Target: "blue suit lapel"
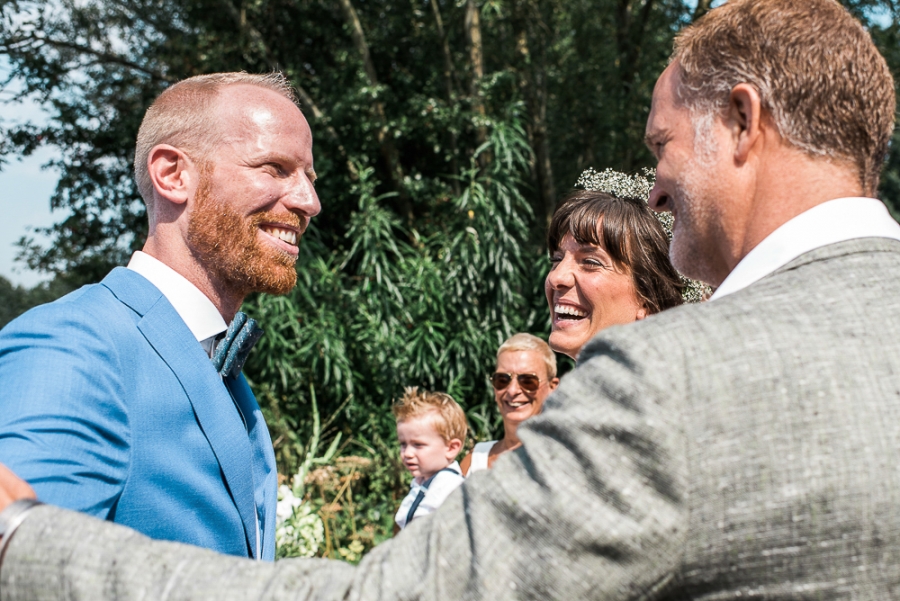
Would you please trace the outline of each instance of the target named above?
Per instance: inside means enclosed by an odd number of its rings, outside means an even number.
[[[245,417],[253,453],[254,475],[256,502],[260,514],[262,543],[261,556],[263,560],[275,560],[274,536],[276,517],[277,495],[277,469],[272,442],[262,413],[244,377],[240,375],[237,379],[225,378],[224,380]]]
[[[258,556],[256,544],[257,522],[251,461],[252,454],[249,440],[241,418],[228,391],[203,350],[175,310],[159,290],[139,274],[123,268],[116,268],[102,282],[121,301],[142,316],[138,328],[150,344],[171,369],[181,384],[192,406],[198,422],[216,457],[233,500],[241,517],[247,542],[253,556]]]

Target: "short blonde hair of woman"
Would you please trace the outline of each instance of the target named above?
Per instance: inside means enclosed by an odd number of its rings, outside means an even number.
[[[425,417],[431,417],[435,429],[445,442],[449,443],[452,439],[466,440],[468,429],[465,413],[460,406],[450,395],[440,392],[433,392],[425,390],[419,391],[418,387],[406,387],[403,395],[392,407],[392,411],[398,423],[403,421]]]
[[[148,170],[147,161],[152,148],[161,144],[168,144],[189,154],[193,160],[202,164],[212,150],[220,141],[220,129],[217,124],[215,101],[223,88],[238,85],[249,85],[271,90],[297,104],[296,98],[290,83],[284,75],[279,72],[259,75],[241,72],[200,75],[183,80],[163,91],[146,111],[138,133],[134,160],[135,180],[149,213],[152,209],[153,188]]]
[[[517,333],[505,341],[499,348],[497,352],[497,357],[498,361],[501,353],[515,351],[534,351],[540,354],[546,365],[548,378],[550,380],[556,377],[557,371],[556,355],[545,341],[538,337],[528,333]]]

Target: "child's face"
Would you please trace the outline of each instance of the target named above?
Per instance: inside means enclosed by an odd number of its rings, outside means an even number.
[[[419,484],[452,463],[461,448],[461,441],[454,439],[448,442],[439,435],[433,424],[434,417],[428,415],[403,420],[397,423],[397,431],[403,464],[413,475]]]

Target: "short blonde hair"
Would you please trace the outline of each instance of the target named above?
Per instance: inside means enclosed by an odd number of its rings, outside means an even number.
[[[135,181],[149,212],[152,208],[153,189],[147,166],[147,162],[151,149],[160,144],[169,144],[193,155],[193,159],[202,162],[219,141],[220,135],[215,108],[215,101],[224,87],[239,85],[252,85],[273,91],[298,104],[290,83],[282,73],[276,72],[263,75],[249,74],[245,72],[232,72],[201,75],[182,80],[163,91],[146,111],[137,136],[134,164]]]
[[[548,380],[556,377],[557,371],[556,355],[545,341],[538,337],[528,333],[517,333],[505,341],[499,348],[497,352],[497,359],[499,360],[500,355],[505,352],[520,351],[534,351],[538,353],[544,361],[547,369]]]
[[[465,441],[468,429],[465,414],[460,406],[450,395],[441,392],[419,391],[417,387],[406,387],[403,395],[392,407],[392,411],[398,423],[410,419],[426,417],[432,417],[435,429],[445,442],[449,442],[454,439]]]

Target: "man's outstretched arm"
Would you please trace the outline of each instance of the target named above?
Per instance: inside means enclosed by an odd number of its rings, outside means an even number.
[[[267,565],[177,544],[152,541],[132,531],[51,507],[36,507],[15,534],[0,570],[0,599],[14,601],[68,598],[269,599],[524,599],[654,599],[667,590],[679,568],[686,529],[685,485],[686,443],[678,419],[679,377],[663,374],[658,385],[648,382],[649,372],[640,365],[663,365],[658,350],[637,343],[625,348],[611,341],[594,341],[578,369],[567,376],[541,416],[531,420],[520,429],[524,447],[499,459],[493,470],[474,475],[435,514],[414,522],[394,539],[373,549],[358,566],[323,560],[289,560]]]
[[[15,501],[19,500],[36,498],[34,491],[25,481],[19,478],[10,470],[5,466],[0,463],[0,511],[2,511],[9,505]]]

